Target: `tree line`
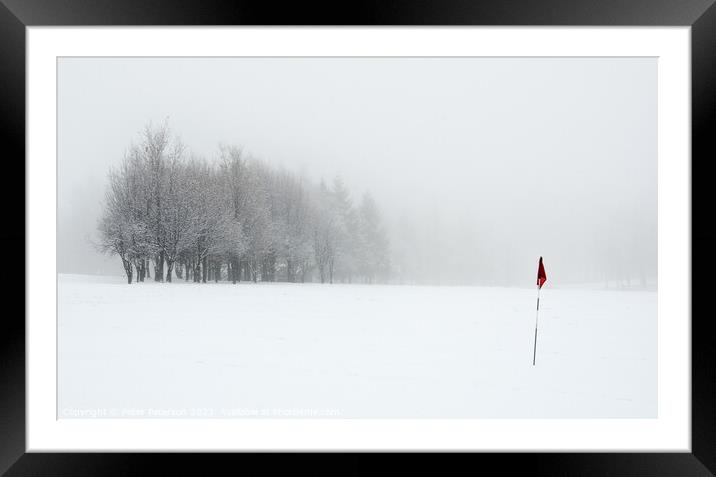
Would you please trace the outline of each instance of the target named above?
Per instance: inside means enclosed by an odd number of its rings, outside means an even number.
[[[376,202],[367,192],[358,205],[354,205],[347,187],[338,176],[329,187],[324,181],[315,184],[285,170],[272,167],[265,162],[245,157],[240,147],[220,147],[218,161],[209,162],[191,155],[179,139],[173,137],[166,123],[158,127],[146,126],[142,132],[140,143],[130,145],[119,166],[110,169],[103,211],[98,226],[100,251],[120,257],[128,282],[149,280],[172,282],[172,275],[181,280],[199,282],[226,280],[236,283],[240,281],[337,282],[371,282],[387,280],[390,268],[389,245]]]

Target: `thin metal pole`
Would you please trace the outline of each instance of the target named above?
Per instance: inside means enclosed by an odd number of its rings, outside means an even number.
[[[533,364],[533,366],[535,366],[536,358],[536,348],[537,340],[538,318],[539,309],[540,291],[540,287],[538,286],[537,304],[536,311],[535,333],[534,338]]]

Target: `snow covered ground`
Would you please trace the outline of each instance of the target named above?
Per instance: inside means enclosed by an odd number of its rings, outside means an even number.
[[[254,417],[391,418],[656,417],[657,408],[657,294],[652,291],[605,291],[543,288],[542,294],[536,367],[532,365],[536,293],[534,289],[379,285],[259,284],[124,283],[123,278],[59,275],[58,417]]]

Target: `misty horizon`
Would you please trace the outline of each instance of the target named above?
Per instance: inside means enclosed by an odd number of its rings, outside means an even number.
[[[86,58],[63,58],[58,61],[58,273],[122,274],[120,260],[101,255],[89,245],[95,239],[109,170],[117,166],[146,123],[167,120],[194,156],[217,161],[221,145],[238,146],[249,156],[317,183],[341,177],[356,204],[367,191],[375,198],[390,240],[392,283],[533,286],[538,256],[544,256],[550,284],[622,282],[651,283],[656,280],[656,59],[650,58]]]

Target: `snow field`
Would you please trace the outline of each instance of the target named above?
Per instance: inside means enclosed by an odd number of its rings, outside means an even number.
[[[542,288],[536,366],[532,367],[536,290],[511,288],[276,283],[242,284],[147,283],[127,285],[123,279],[60,275],[58,281],[58,417],[309,417],[370,418],[570,418],[657,417],[657,292],[583,290]]]

